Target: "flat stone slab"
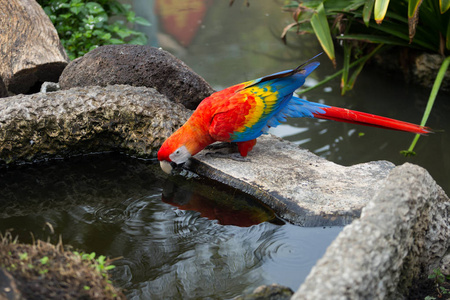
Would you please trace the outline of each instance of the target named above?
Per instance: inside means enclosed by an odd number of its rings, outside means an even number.
[[[229,159],[211,157],[205,150],[201,152],[188,162],[187,168],[200,175],[208,177],[243,191],[259,199],[272,208],[282,218],[292,223],[307,226],[342,225],[348,224],[355,218],[359,217],[361,210],[380,189],[389,173],[395,167],[392,163],[385,161],[370,162],[347,167],[336,164],[320,157],[294,144],[271,135],[264,135],[259,138],[255,147],[249,155],[251,162],[242,162]]]

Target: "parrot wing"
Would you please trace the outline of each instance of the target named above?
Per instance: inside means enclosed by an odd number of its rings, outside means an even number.
[[[242,84],[230,95],[224,100],[220,94],[216,96],[222,101],[212,101],[220,104],[220,108],[216,110],[211,122],[209,132],[216,139],[221,141],[240,142],[248,141],[254,139],[267,132],[270,127],[274,127],[286,120],[286,117],[314,117],[312,113],[319,113],[323,112],[317,109],[321,106],[293,96],[294,91],[304,84],[305,78],[320,64],[317,62],[313,62],[304,67],[300,66],[295,69],[277,73],[251,81],[246,82]]]

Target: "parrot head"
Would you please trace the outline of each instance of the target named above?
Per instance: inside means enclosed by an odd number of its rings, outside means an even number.
[[[208,145],[214,142],[212,138],[197,126],[193,126],[188,122],[180,128],[164,142],[158,152],[158,160],[160,161],[160,165],[163,171],[170,174],[172,170],[177,167],[181,167],[192,156],[198,153]]]
[[[164,143],[158,152],[158,159],[160,163],[161,168],[165,173],[170,174],[173,169],[184,164],[192,155],[188,149],[185,144],[174,143],[171,139],[167,139]]]

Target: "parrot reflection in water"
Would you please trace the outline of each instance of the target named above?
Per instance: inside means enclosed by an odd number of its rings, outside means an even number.
[[[256,143],[256,138],[265,133],[272,127],[276,127],[288,117],[304,117],[324,119],[422,134],[432,132],[429,128],[380,116],[312,102],[298,98],[292,93],[304,84],[306,78],[313,70],[319,66],[318,62],[307,62],[294,69],[273,74],[254,80],[235,85],[213,94],[202,101],[186,123],[168,138],[161,147],[158,153],[158,159],[163,170],[169,174],[174,167],[184,164],[191,157],[216,141],[237,143],[239,153],[235,153],[234,158],[244,160]]]

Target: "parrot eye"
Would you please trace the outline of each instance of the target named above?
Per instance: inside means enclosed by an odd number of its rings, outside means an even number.
[[[170,159],[177,164],[185,163],[191,156],[190,152],[188,150],[185,146],[182,146],[176,150],[171,154],[169,156]]]

